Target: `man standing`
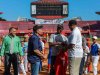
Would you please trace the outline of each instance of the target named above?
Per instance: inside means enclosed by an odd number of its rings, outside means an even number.
[[[28,72],[28,63],[27,56],[28,44],[29,37],[30,36],[26,35],[24,37],[24,44],[23,48],[24,56],[24,63],[25,71]]]
[[[19,59],[18,61],[19,55],[22,56],[23,56],[23,51],[22,53],[20,38],[16,36],[16,28],[12,27],[9,29],[9,34],[8,35],[4,37],[2,46],[1,51],[0,55],[1,53],[1,58],[3,62],[4,60],[4,67],[5,71],[4,75],[10,75],[10,71],[11,63],[12,63],[14,71],[14,75],[18,75],[18,63]],[[21,57],[20,58],[21,60]]]
[[[92,41],[93,39],[93,44],[91,45],[91,49],[90,54],[92,57],[93,69],[93,71],[94,75],[97,75],[97,67],[99,58],[100,52],[100,44],[98,43],[97,42],[97,36],[93,36]]]
[[[63,25],[58,25],[57,28],[57,33],[51,35],[50,38],[49,43],[52,50],[51,57],[51,66],[50,75],[55,75],[54,66],[57,55],[61,52],[59,51],[62,50],[62,43],[66,43],[67,45],[67,38],[63,35],[62,34],[63,28],[64,30]],[[61,49],[60,50],[60,48],[61,48]]]
[[[33,35],[29,38],[28,47],[28,60],[31,64],[31,75],[38,75],[39,71],[40,63],[41,60],[45,59],[45,58],[41,51],[42,51],[42,46],[40,41],[40,37],[38,37],[42,34],[42,30],[40,29],[44,26],[40,26],[36,25],[33,27]]]
[[[72,31],[68,39],[69,47],[68,51],[69,63],[69,69],[70,75],[79,75],[79,69],[82,57],[83,57],[83,53],[82,44],[82,36],[80,31],[78,27],[77,26],[77,22],[74,20],[70,20],[68,25],[69,25],[70,30]]]
[[[85,64],[85,55],[87,51],[88,53],[87,49],[88,51],[87,47],[86,43],[87,45],[87,42],[84,36],[82,34],[82,42],[83,52],[83,56],[81,60],[80,66],[79,75],[83,75],[84,68]],[[82,28],[78,27],[80,31],[81,32],[82,32]]]

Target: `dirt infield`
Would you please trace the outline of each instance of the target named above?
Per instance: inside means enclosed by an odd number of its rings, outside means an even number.
[[[42,70],[39,75],[49,75],[47,65],[47,61],[45,61],[44,63],[43,61],[43,66]],[[0,66],[0,75],[3,75],[4,69],[4,67],[2,66]],[[98,67],[98,75],[100,75],[100,62],[99,60]],[[91,66],[91,70],[89,74],[87,75],[93,75],[92,67],[92,63]],[[30,75],[30,72],[28,72],[27,75]],[[11,72],[13,72],[13,69],[11,69]],[[24,75],[22,73],[19,75]],[[66,74],[69,75],[69,74],[70,73]],[[13,75],[13,74],[12,73],[12,75]]]
[[[47,60],[43,62],[43,66],[42,70],[39,75],[49,75],[47,66],[48,64],[47,65]],[[3,75],[4,69],[4,67],[2,66],[0,66],[0,75]],[[98,67],[98,75],[100,75],[100,62],[99,60]],[[47,56],[48,54],[48,46],[46,45],[45,55]],[[92,63],[91,66],[91,70],[89,74],[87,75],[93,75],[92,67]],[[28,72],[27,75],[30,75],[30,72]],[[13,72],[13,69],[11,69],[11,72]],[[22,73],[19,75],[24,75]],[[69,74],[70,73],[66,74],[69,75]],[[13,74],[12,73],[12,75],[13,75]]]

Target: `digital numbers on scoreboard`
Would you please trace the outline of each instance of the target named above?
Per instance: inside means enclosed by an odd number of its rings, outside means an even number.
[[[62,5],[58,4],[60,5],[48,4],[34,4],[33,6],[33,3],[31,7],[32,11],[32,13],[31,11],[32,16],[39,15],[46,15],[44,16],[48,15],[46,16],[53,15],[64,16],[68,16],[68,5],[66,4],[60,4]]]

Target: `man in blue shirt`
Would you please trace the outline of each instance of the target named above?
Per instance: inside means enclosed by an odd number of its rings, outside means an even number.
[[[93,71],[94,75],[97,75],[97,66],[99,58],[100,50],[100,44],[98,43],[97,42],[97,36],[93,36],[92,41],[93,39],[93,44],[91,45],[91,49],[90,53],[92,57],[93,69]]]
[[[39,36],[42,34],[42,29],[41,31],[42,26],[35,25],[33,28],[33,35],[29,38],[28,47],[28,60],[31,64],[31,75],[38,75],[39,72],[40,60],[46,59],[45,58],[41,51],[42,49],[42,47]]]

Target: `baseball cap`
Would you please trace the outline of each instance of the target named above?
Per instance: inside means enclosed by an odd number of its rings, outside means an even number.
[[[34,26],[33,27],[33,31],[35,31],[44,27],[41,25],[36,25]]]
[[[93,36],[93,39],[98,39],[97,36]]]
[[[63,25],[59,25],[58,24],[57,29],[62,29],[63,31],[63,28],[64,30]]]

